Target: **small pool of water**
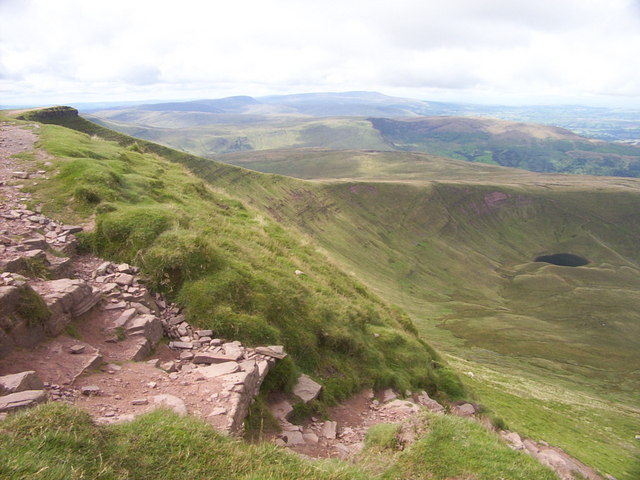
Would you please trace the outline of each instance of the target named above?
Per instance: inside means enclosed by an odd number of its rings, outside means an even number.
[[[589,262],[586,258],[576,255],[568,253],[555,253],[557,254],[544,255],[536,257],[534,261],[537,262],[542,262],[549,263],[555,265],[562,266],[575,267],[587,265]]]

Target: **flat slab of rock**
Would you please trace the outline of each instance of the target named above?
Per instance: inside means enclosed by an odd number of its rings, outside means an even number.
[[[287,355],[281,346],[270,346],[268,347],[257,347],[255,350],[256,353],[271,357],[278,359],[284,359]]]
[[[134,277],[132,275],[124,273],[121,273],[115,277],[114,282],[119,285],[125,286],[129,286],[133,284]]]
[[[239,356],[213,353],[196,353],[193,359],[193,363],[200,364],[214,364],[225,363],[238,360]]]
[[[301,399],[302,399],[304,403],[314,400],[318,397],[322,389],[322,385],[319,384],[312,379],[306,374],[301,374],[296,384],[293,388],[293,393]]]
[[[37,375],[35,371],[26,371],[0,377],[0,395],[4,395],[29,390],[41,390],[44,388],[43,383]]]
[[[140,315],[128,321],[126,325],[126,331],[127,335],[142,335],[154,345],[163,337],[163,329],[161,321],[156,316],[148,314]]]
[[[32,407],[40,403],[46,402],[47,398],[46,393],[42,390],[25,390],[0,397],[0,412],[8,412],[24,408]]]
[[[323,437],[327,439],[335,439],[337,436],[337,422],[333,421],[326,421],[322,426],[320,434],[322,438]]]
[[[211,365],[207,367],[198,368],[197,372],[201,374],[207,378],[214,378],[234,373],[240,371],[240,365],[236,362],[227,362]]]
[[[385,411],[392,413],[407,414],[417,413],[420,409],[420,407],[414,403],[409,401],[397,399],[383,405],[380,410]]]

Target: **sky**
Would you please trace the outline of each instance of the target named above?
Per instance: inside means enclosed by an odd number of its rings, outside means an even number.
[[[640,0],[338,0],[0,0],[0,105],[38,105],[213,98],[229,96],[364,90],[424,100],[514,105],[537,104],[575,104],[640,108]]]

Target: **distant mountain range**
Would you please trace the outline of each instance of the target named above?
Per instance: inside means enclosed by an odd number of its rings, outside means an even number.
[[[640,136],[640,126],[632,112],[621,112],[616,124],[603,120],[611,110],[582,107],[489,107],[441,103],[391,97],[372,92],[348,92],[344,93],[319,93],[261,97],[242,96],[196,101],[148,104],[93,112],[88,118],[108,128],[212,159],[221,154],[279,149],[320,148],[335,150],[365,150],[421,152],[450,158],[519,168],[531,171],[633,177],[640,176],[640,150],[629,137]],[[571,130],[580,121],[596,137],[614,137],[614,142],[580,136],[586,128]],[[632,126],[622,128],[625,122]]]
[[[310,93],[256,97],[242,96],[181,102],[155,103],[134,106],[112,107],[107,110],[129,110],[163,112],[196,112],[223,116],[212,123],[225,123],[225,115],[302,115],[318,117],[351,116],[371,117],[462,116],[487,116],[505,120],[538,123],[563,127],[584,136],[610,141],[640,143],[640,111],[569,105],[527,106],[518,107],[436,102],[388,96],[375,92]],[[81,108],[82,113],[95,113],[105,108]]]

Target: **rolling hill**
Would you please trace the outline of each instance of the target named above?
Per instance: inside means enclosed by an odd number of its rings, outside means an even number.
[[[94,112],[90,118],[106,127],[202,156],[242,151],[295,148],[362,149],[389,151],[415,151],[475,162],[480,162],[525,169],[529,171],[636,177],[640,175],[640,148],[632,145],[613,143],[581,137],[563,128],[484,117],[446,116],[452,112],[458,115],[469,115],[475,111],[432,102],[421,102],[364,92],[352,92],[341,94],[304,94],[261,98],[241,97],[148,105]],[[487,108],[489,116],[496,112]]]
[[[282,251],[303,252],[314,272],[321,272],[318,250],[367,286],[375,295],[408,311],[421,337],[445,352],[448,360],[462,372],[481,403],[503,418],[511,428],[561,446],[587,463],[618,478],[632,480],[640,451],[634,437],[640,429],[640,356],[640,293],[640,249],[636,240],[639,234],[640,179],[540,174],[413,153],[399,152],[331,152],[323,150],[248,152],[246,157],[291,174],[296,171],[313,181],[256,172],[200,158],[102,129],[77,117],[55,116],[48,120],[143,151],[147,162],[158,154],[184,165],[233,205],[233,223],[246,242],[253,242],[265,222],[273,222],[286,232],[297,232],[296,240],[272,226],[266,236],[285,243]],[[237,259],[244,261],[244,255],[269,273],[265,292],[269,293],[279,275],[271,270],[268,254],[257,256],[248,246]],[[585,259],[582,266],[572,267],[540,261],[543,256],[569,253]],[[231,232],[222,220],[218,228],[202,227],[225,249]],[[208,214],[199,207],[182,215],[182,222],[204,225],[199,216]],[[145,189],[145,202],[164,198],[161,184]],[[264,217],[247,214],[229,199],[237,199]],[[325,274],[313,280],[316,290],[332,284]],[[121,175],[131,175],[130,166],[117,164]],[[391,325],[399,320],[380,304]],[[388,369],[399,369],[391,355],[386,357]],[[106,149],[100,162],[113,162]],[[224,216],[219,205],[211,214]],[[236,153],[234,162],[241,163],[243,154]],[[262,306],[263,296],[257,296],[255,305]],[[357,301],[362,299],[360,290],[354,287]],[[347,335],[337,327],[336,338]],[[304,347],[298,354],[304,366]],[[133,159],[113,157],[129,164]],[[118,181],[109,188],[122,188]],[[349,354],[342,361],[355,361]],[[110,216],[108,207],[100,215]]]

